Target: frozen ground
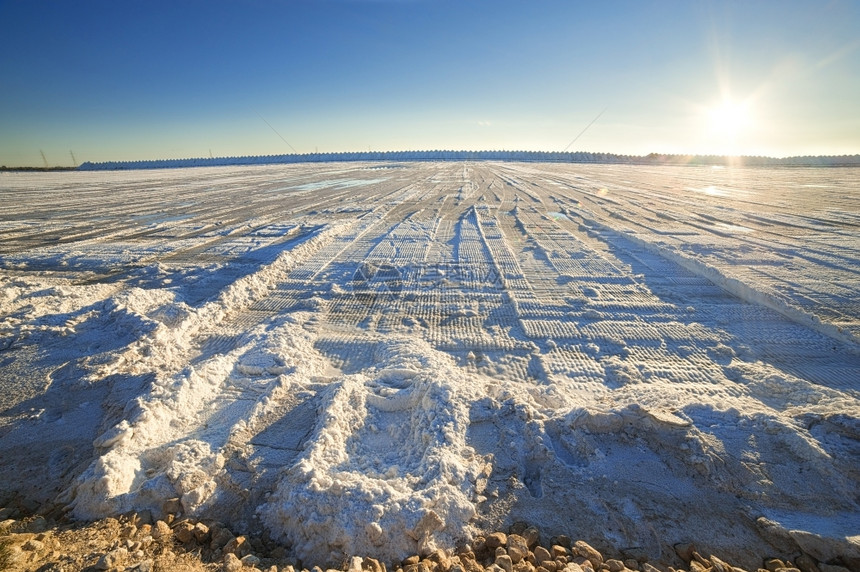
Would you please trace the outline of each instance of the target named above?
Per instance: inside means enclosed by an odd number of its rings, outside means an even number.
[[[458,163],[352,164],[0,175],[0,499],[69,505],[77,517],[94,518],[146,507],[159,514],[165,499],[179,497],[186,513],[228,521],[238,530],[267,530],[308,560],[336,562],[351,554],[398,557],[520,520],[650,560],[671,559],[671,543],[695,540],[701,550],[755,568],[761,556],[804,550],[821,560],[860,555],[860,169],[730,169],[594,165]]]

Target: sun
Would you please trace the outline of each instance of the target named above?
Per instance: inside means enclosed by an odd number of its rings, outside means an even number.
[[[752,131],[754,120],[752,111],[749,103],[726,98],[718,103],[705,109],[706,129],[706,137],[711,147],[719,149],[721,153],[733,154],[743,147]]]

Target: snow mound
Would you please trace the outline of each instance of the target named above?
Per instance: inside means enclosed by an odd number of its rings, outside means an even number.
[[[476,511],[473,501],[475,482],[485,465],[465,441],[469,399],[463,393],[464,379],[450,358],[421,341],[400,339],[379,343],[374,358],[378,364],[365,372],[346,376],[326,388],[317,424],[309,441],[312,445],[284,475],[267,503],[259,509],[262,521],[278,537],[290,543],[300,558],[315,562],[341,562],[347,555],[376,554],[388,561],[440,546],[450,546],[463,535]]]

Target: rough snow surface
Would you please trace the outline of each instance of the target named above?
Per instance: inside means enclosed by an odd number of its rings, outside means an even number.
[[[860,521],[860,169],[768,169],[471,163],[359,164],[352,163],[122,172],[1,174],[0,189],[0,497],[68,505],[78,518],[97,518],[138,508],[160,513],[166,499],[179,498],[184,512],[283,540],[308,562],[336,564],[355,554],[395,559],[521,520],[538,524],[547,535],[563,532],[630,555],[672,560],[672,543],[695,541],[700,550],[756,567],[762,554],[787,554],[800,548],[821,560],[860,552],[856,523]]]

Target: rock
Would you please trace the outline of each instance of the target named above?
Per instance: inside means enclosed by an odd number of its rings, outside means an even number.
[[[500,532],[494,532],[486,537],[485,542],[486,547],[492,551],[499,547],[505,546],[507,542],[507,534]]]
[[[166,522],[162,520],[158,520],[156,523],[152,534],[154,538],[166,540],[170,538],[172,534],[172,531],[169,526]]]
[[[22,550],[27,551],[31,551],[36,552],[40,551],[44,549],[44,543],[34,538],[29,540],[22,545]]]
[[[850,572],[847,568],[837,565],[832,565],[823,563],[819,563],[818,566],[821,572]]]
[[[559,545],[569,550],[572,548],[572,541],[570,537],[566,535],[559,535],[551,538],[551,545]]]
[[[213,527],[210,531],[211,540],[210,545],[210,549],[222,548],[234,539],[233,534],[228,529],[221,527]]]
[[[565,565],[564,570],[564,572],[583,572],[582,568],[578,563],[574,562],[569,562]]]
[[[27,531],[33,533],[40,533],[45,531],[49,528],[46,519],[42,516],[36,516],[27,522]]]
[[[260,558],[252,554],[247,554],[240,559],[241,565],[252,568],[257,566],[261,562]]]
[[[227,553],[223,559],[223,570],[226,572],[239,572],[243,566],[242,562],[239,559],[235,554],[231,553]]]
[[[817,561],[813,558],[807,554],[802,554],[795,559],[795,566],[802,572],[821,572],[817,565]]]
[[[100,557],[95,566],[96,569],[101,570],[109,570],[120,567],[128,556],[128,552],[126,548],[120,547],[105,554]]]
[[[441,572],[448,572],[452,565],[451,560],[445,551],[441,549],[437,549],[427,556],[427,560],[428,560],[437,564],[437,569]]]
[[[696,550],[695,544],[690,543],[681,543],[673,545],[673,547],[676,554],[683,562],[688,563],[693,560],[693,554]]]
[[[567,548],[560,545],[556,544],[551,547],[550,551],[553,557],[554,558],[558,558],[562,556],[565,557],[569,556],[569,552]]]
[[[714,572],[733,572],[733,567],[729,564],[723,561],[717,557],[712,554],[710,560]]]
[[[177,514],[181,512],[181,503],[179,498],[172,498],[166,500],[162,505],[162,512],[166,515],[173,514]]]
[[[507,537],[507,553],[510,557],[513,563],[515,564],[523,560],[529,554],[529,548],[525,538],[517,534],[512,534]]]
[[[625,569],[625,565],[622,561],[615,559],[609,559],[604,562],[610,572],[621,572]]]
[[[223,547],[222,551],[225,555],[231,553],[240,558],[250,553],[250,546],[245,536],[240,536],[232,539]]]
[[[134,524],[130,524],[122,528],[120,532],[120,538],[133,538],[136,536],[138,529]]]
[[[529,527],[528,523],[522,521],[518,521],[513,523],[509,529],[509,534],[513,534],[522,535],[523,531],[524,531]]]
[[[194,539],[194,524],[187,520],[179,523],[174,529],[174,534],[179,542],[184,543],[188,543]]]
[[[690,572],[706,572],[709,568],[694,558],[689,564],[689,568]]]
[[[141,561],[136,567],[135,570],[137,572],[152,572],[154,565],[154,561],[151,559]]]
[[[521,536],[526,539],[527,544],[530,550],[534,549],[535,546],[537,546],[540,540],[540,531],[535,527],[531,526],[522,531]]]
[[[639,570],[639,562],[637,559],[633,558],[629,558],[624,560],[624,564],[627,569],[634,571]]]
[[[496,557],[495,564],[501,568],[506,572],[512,572],[513,568],[513,564],[512,560],[510,556],[506,554],[503,554]]]
[[[482,566],[473,558],[461,558],[461,562],[466,570],[466,572],[483,572],[484,570]]]
[[[412,555],[403,560],[402,560],[401,564],[404,568],[409,565],[416,565],[420,562],[420,557],[417,555]]]
[[[194,537],[197,542],[202,544],[208,541],[210,536],[209,532],[209,527],[202,523],[199,522],[194,525],[193,531]]]
[[[651,564],[647,562],[642,562],[641,567],[642,572],[663,572],[662,570]]]
[[[537,546],[533,549],[533,553],[536,561],[540,564],[545,561],[549,561],[553,560],[553,558],[549,551],[545,548],[541,546]]]
[[[603,565],[603,556],[598,551],[582,540],[577,540],[574,545],[575,551],[578,555],[585,557],[592,565],[594,569],[598,569],[602,563]]]
[[[373,558],[365,557],[362,562],[362,569],[368,572],[386,572],[384,564]]]
[[[777,569],[786,567],[786,564],[782,560],[775,558],[771,558],[764,561],[764,568],[772,572],[776,572]]]

